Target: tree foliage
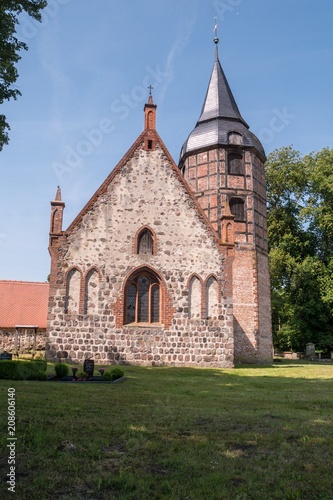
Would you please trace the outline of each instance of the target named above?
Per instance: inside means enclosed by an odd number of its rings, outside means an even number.
[[[47,3],[45,0],[1,0],[0,7],[0,105],[6,100],[15,99],[22,94],[14,85],[18,77],[18,73],[16,65],[21,58],[20,53],[21,50],[27,50],[28,48],[25,42],[19,40],[17,36],[17,26],[19,23],[19,15],[23,12],[25,12],[37,21],[41,21],[41,10],[46,7]],[[0,152],[3,146],[9,142],[8,132],[10,128],[6,120],[6,116],[0,113]]]
[[[272,294],[273,330],[275,347],[282,349],[304,350],[306,342],[314,342],[319,349],[333,349],[333,171],[333,150],[327,148],[303,157],[291,147],[285,147],[270,154],[266,166],[266,172],[268,192],[268,224],[269,248]]]

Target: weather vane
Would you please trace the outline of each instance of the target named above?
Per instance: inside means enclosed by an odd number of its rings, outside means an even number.
[[[215,44],[218,44],[219,40],[217,32],[218,25],[217,22],[217,18],[215,15],[214,20],[215,22],[213,31],[214,31],[215,34],[214,41]]]

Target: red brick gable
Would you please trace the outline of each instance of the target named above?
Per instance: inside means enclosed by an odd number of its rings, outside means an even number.
[[[0,328],[13,328],[17,325],[34,326],[41,328],[46,329],[47,319],[49,288],[49,283],[16,281],[0,281]]]

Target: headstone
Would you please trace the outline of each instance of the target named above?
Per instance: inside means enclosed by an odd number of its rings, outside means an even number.
[[[0,354],[0,360],[12,360],[12,354],[5,351],[4,352]]]
[[[83,368],[84,372],[88,374],[88,376],[93,376],[94,368],[94,360],[88,359],[87,358],[84,362],[84,364]]]
[[[311,343],[307,343],[309,344],[306,344],[306,357],[309,358],[314,359],[316,357],[315,350],[315,344]]]

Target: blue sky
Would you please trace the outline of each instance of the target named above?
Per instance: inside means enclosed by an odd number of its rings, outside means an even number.
[[[157,129],[177,164],[181,147],[199,117],[214,61],[213,25],[217,16],[220,60],[242,115],[254,133],[261,139],[267,154],[276,148],[291,144],[303,154],[332,146],[333,132],[332,108],[333,70],[333,0],[112,0],[50,0],[41,25],[37,25],[23,14],[17,33],[29,46],[18,65],[19,77],[17,84],[23,97],[4,104],[2,110],[11,126],[10,143],[0,154],[0,279],[45,281],[49,272],[48,237],[51,202],[60,184],[65,204],[64,230],[68,226],[141,132],[143,128],[143,107],[148,95],[147,85],[154,85],[153,96],[157,107]]]

